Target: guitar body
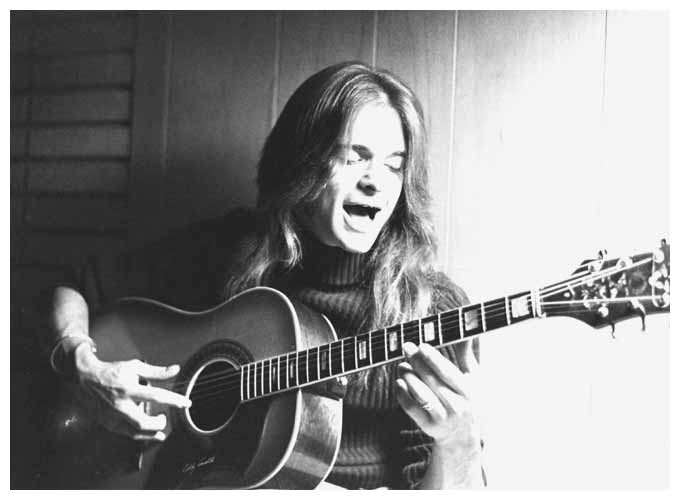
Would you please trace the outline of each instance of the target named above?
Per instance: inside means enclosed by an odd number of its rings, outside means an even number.
[[[131,488],[135,489],[202,488],[288,488],[303,489],[316,487],[329,472],[339,448],[343,401],[323,391],[324,383],[241,403],[240,365],[253,361],[334,341],[336,333],[325,317],[269,288],[254,288],[211,310],[199,313],[188,313],[146,299],[124,299],[93,320],[90,332],[97,344],[99,358],[106,361],[137,359],[156,365],[181,364],[182,370],[174,380],[153,384],[188,395],[193,403],[189,410],[148,407],[149,414],[165,413],[168,418],[167,439],[162,443],[141,443],[110,432],[88,420],[87,413],[77,402],[73,389],[56,411],[53,453],[46,483],[50,488]]]

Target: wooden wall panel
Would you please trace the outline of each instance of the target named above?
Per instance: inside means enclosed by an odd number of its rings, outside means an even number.
[[[450,209],[448,195],[449,180],[451,173],[451,143],[453,75],[453,56],[455,44],[455,12],[416,12],[379,12],[376,65],[392,70],[413,89],[423,105],[430,139],[431,187],[436,227],[440,243],[440,260],[443,264],[448,251],[447,235]]]
[[[10,65],[10,86],[12,91],[19,91],[27,88],[28,86],[30,75],[30,64],[27,59],[22,59],[17,56],[11,58]]]
[[[10,188],[12,194],[19,193],[24,190],[24,178],[26,170],[26,164],[20,161],[11,161],[10,166]]]
[[[108,121],[124,121],[130,119],[131,98],[128,90],[109,89],[111,90],[88,90],[73,92],[35,95],[32,100],[32,107],[31,116],[33,121],[38,122]]]
[[[28,96],[24,95],[12,95],[10,103],[10,121],[12,124],[23,123],[27,120],[28,104]]]
[[[10,154],[12,158],[25,156],[27,154],[28,138],[28,130],[24,127],[18,126],[12,128],[10,132]]]
[[[104,54],[72,56],[65,58],[39,59],[35,63],[33,74],[34,88],[73,87],[78,87],[100,85],[129,85],[132,80],[132,58],[130,54],[124,53]]]
[[[129,221],[129,217],[126,200],[98,198],[88,199],[72,198],[39,198],[31,197],[26,199],[27,204],[25,222],[35,229],[47,229],[52,231],[60,229],[69,230],[94,231],[124,231]]]
[[[456,76],[453,166],[451,244],[448,269],[475,298],[508,291],[521,286],[537,286],[551,276],[560,277],[583,259],[594,255],[599,247],[597,209],[601,197],[600,178],[602,125],[601,108],[604,55],[604,12],[552,12],[548,11],[498,12],[460,12]]]
[[[81,125],[77,126],[45,127],[31,129],[30,154],[34,156],[52,156],[87,157],[95,156],[106,157],[127,157],[130,152],[130,146],[129,127],[114,125]]]
[[[351,60],[358,60],[371,64],[373,59],[374,21],[374,13],[366,11],[339,11],[308,12],[285,12],[281,14],[280,51],[278,97],[273,115],[278,116],[288,99],[299,85],[310,76],[325,67],[335,63]]]
[[[27,181],[28,185],[27,189],[30,193],[97,194],[113,194],[126,195],[128,190],[128,163],[124,161],[48,161],[46,162],[36,162],[31,166]]]
[[[52,13],[42,16],[35,16],[39,29],[36,29],[33,44],[34,50],[39,53],[58,53],[88,51],[106,51],[126,49],[131,49],[134,45],[135,36],[134,14],[130,13],[75,13],[60,15]]]
[[[255,198],[255,167],[259,153],[269,128],[273,84],[275,17],[273,13],[204,12],[172,14],[172,53],[168,113],[167,146],[167,171],[162,184],[165,196],[163,212],[167,226],[177,227],[199,219],[219,215],[234,207],[253,205]]]

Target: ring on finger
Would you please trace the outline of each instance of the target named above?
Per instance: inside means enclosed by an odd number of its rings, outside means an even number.
[[[429,402],[422,403],[421,406],[422,409],[429,413],[433,409],[433,405],[432,403],[428,401]]]

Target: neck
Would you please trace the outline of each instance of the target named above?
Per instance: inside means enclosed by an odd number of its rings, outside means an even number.
[[[241,400],[250,400],[293,389],[399,360],[404,358],[403,346],[407,341],[416,344],[427,343],[437,348],[464,341],[493,330],[540,316],[535,293],[528,291],[480,303],[467,306],[346,338],[307,350],[293,352],[243,365],[241,369]]]
[[[300,278],[305,282],[319,283],[333,286],[354,285],[360,283],[363,277],[368,254],[347,252],[337,247],[331,247],[323,244],[311,235],[305,235],[302,248],[303,254],[302,263],[300,267]]]

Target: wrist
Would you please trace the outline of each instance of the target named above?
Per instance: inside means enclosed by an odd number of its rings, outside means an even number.
[[[50,355],[50,363],[54,371],[62,375],[68,380],[77,380],[78,374],[83,367],[92,362],[92,358],[96,359],[96,346],[94,342],[88,335],[79,333],[70,333],[62,335],[53,348]]]

